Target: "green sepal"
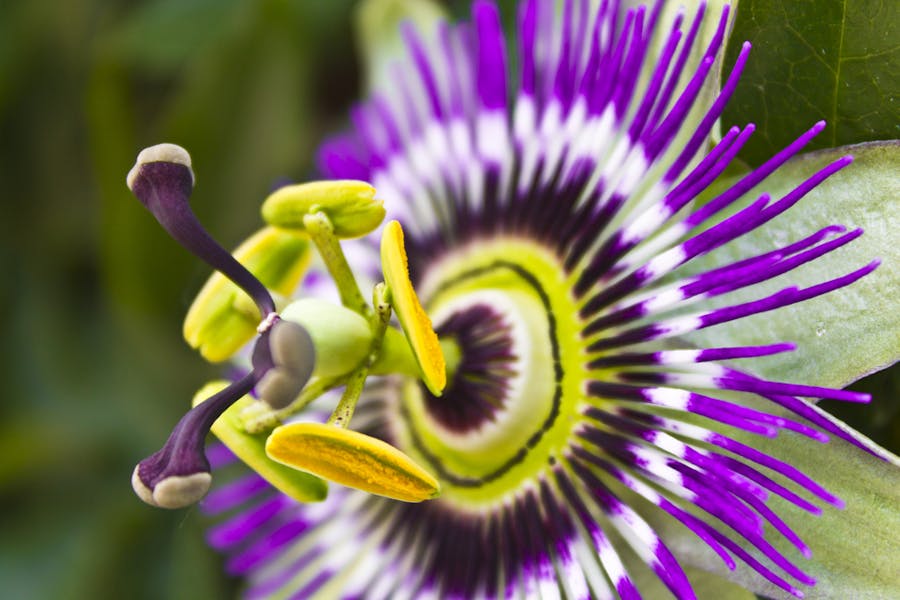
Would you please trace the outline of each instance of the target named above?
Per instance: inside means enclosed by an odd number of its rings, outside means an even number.
[[[256,336],[257,325],[265,315],[260,315],[251,300],[246,293],[217,271],[208,280],[197,296],[186,315],[183,327],[183,336],[190,346],[198,350],[203,357],[212,362],[225,361]],[[234,257],[277,296],[288,296],[293,292],[308,267],[310,256],[309,241],[293,233],[266,226],[242,243],[234,252]]]
[[[362,364],[369,354],[372,343],[372,330],[365,318],[350,309],[316,298],[305,298],[291,303],[280,313],[283,319],[299,324],[305,328],[311,337],[316,351],[316,364],[312,374],[316,377],[323,378],[335,377],[349,373]]]
[[[279,491],[300,502],[316,502],[324,500],[327,495],[327,483],[318,477],[286,467],[268,458],[265,451],[267,433],[257,434],[249,434],[244,430],[240,416],[241,411],[255,402],[251,397],[245,396],[228,408],[214,423],[211,430],[237,457]],[[206,384],[195,396],[192,404],[197,405],[227,386],[228,381],[216,381]]]
[[[688,578],[696,598],[700,599],[713,598],[717,600],[757,600],[757,596],[746,588],[719,575],[682,564],[683,569]],[[671,593],[656,573],[647,567],[646,563],[636,556],[630,553],[621,553],[621,557],[629,574],[643,598],[653,599],[672,598]]]
[[[261,210],[263,219],[271,225],[282,228],[305,231],[304,217],[320,211],[326,214],[333,228],[333,234],[339,238],[354,238],[362,236],[374,230],[382,222],[386,213],[382,201],[374,199],[375,189],[368,183],[352,180],[311,182],[281,187],[270,195],[263,204]]]

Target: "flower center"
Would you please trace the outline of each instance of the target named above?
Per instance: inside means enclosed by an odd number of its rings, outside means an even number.
[[[546,471],[569,444],[584,389],[586,353],[574,300],[568,293],[572,286],[557,256],[532,240],[512,237],[471,242],[412,272],[422,299],[442,339],[454,339],[461,355],[444,396],[434,397],[417,382],[406,382],[396,406],[396,443],[436,473],[442,482],[443,501],[470,508],[491,506]]]
[[[517,377],[517,357],[514,351],[513,326],[508,317],[488,302],[472,304],[452,313],[435,328],[441,339],[451,339],[457,342],[461,359],[449,384],[442,397],[437,397],[423,390],[427,410],[433,419],[450,432],[461,434],[478,431],[489,423],[497,421],[499,412],[506,408],[510,389]]]

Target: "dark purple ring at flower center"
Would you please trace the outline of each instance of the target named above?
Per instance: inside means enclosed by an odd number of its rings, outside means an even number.
[[[516,375],[515,364],[517,357],[514,352],[510,325],[502,315],[486,304],[476,304],[452,314],[435,329],[441,339],[454,339],[459,347],[461,360],[442,397],[435,397],[423,387],[425,402],[430,415],[445,428],[456,433],[464,433],[478,430],[488,422],[495,421],[498,411],[502,409],[508,393],[509,379]]]

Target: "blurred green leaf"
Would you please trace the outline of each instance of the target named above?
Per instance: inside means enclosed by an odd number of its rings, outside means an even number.
[[[111,36],[112,51],[132,64],[162,71],[180,66],[187,58],[214,43],[240,16],[237,9],[243,4],[237,0],[159,0],[138,5],[125,22]]]
[[[188,406],[191,394],[213,371],[180,340],[180,323],[191,296],[210,271],[170,240],[124,186],[124,177],[140,148],[166,139],[183,143],[194,153],[199,185],[192,206],[221,242],[230,246],[260,225],[259,205],[278,178],[307,179],[312,149],[325,133],[339,128],[357,88],[357,70],[351,41],[350,0],[324,2],[169,0],[76,0],[58,3],[40,1],[0,3],[0,182],[7,200],[0,205],[0,265],[8,284],[0,303],[10,317],[0,343],[6,388],[0,408],[0,579],[4,598],[62,598],[80,600],[233,597],[235,584],[224,577],[220,559],[204,542],[204,521],[196,510],[167,512],[143,506],[130,489],[129,477],[135,463],[158,448]]]
[[[168,315],[185,310],[192,287],[197,287],[209,272],[161,232],[155,222],[120,183],[140,148],[164,141],[179,143],[192,153],[198,183],[191,204],[206,227],[227,247],[260,226],[259,206],[276,180],[300,177],[311,156],[313,145],[323,133],[315,127],[328,121],[316,118],[313,104],[314,44],[330,38],[316,31],[316,25],[338,24],[337,13],[323,14],[323,8],[271,0],[251,4],[223,5],[218,20],[235,24],[222,29],[214,44],[175,44],[167,50],[172,58],[148,68],[143,55],[122,53],[118,29],[97,41],[90,81],[88,111],[91,121],[94,164],[102,192],[105,275],[118,303],[144,314]],[[162,30],[168,21],[184,16],[166,0],[163,7],[152,11],[151,25]],[[202,1],[195,9],[214,10]],[[160,65],[166,66],[164,77],[156,72]],[[129,19],[125,31],[136,28]]]
[[[821,119],[828,121],[828,128],[809,146],[810,150],[868,141],[900,138],[900,3],[881,0],[799,0],[788,2],[777,0],[741,0],[726,60],[727,65],[733,64],[743,41],[750,40],[754,47],[740,83],[723,117],[725,123],[755,122],[759,128],[740,156],[750,164],[759,164],[791,141],[796,130]]]

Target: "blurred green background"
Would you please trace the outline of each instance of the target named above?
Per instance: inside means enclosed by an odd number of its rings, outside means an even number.
[[[124,179],[139,149],[166,140],[190,149],[199,183],[192,203],[201,221],[229,248],[259,226],[258,203],[280,178],[304,179],[313,175],[312,153],[325,134],[340,128],[363,79],[354,40],[354,2],[347,0],[310,1],[158,0],[141,2],[82,0],[55,3],[0,0],[0,187],[3,191],[0,260],[5,281],[1,298],[7,333],[2,337],[4,391],[0,419],[0,595],[5,598],[216,598],[232,596],[235,588],[203,541],[203,519],[197,510],[168,512],[147,507],[135,499],[128,481],[135,462],[159,448],[195,390],[216,372],[186,347],[180,336],[181,319],[191,299],[209,271],[170,240],[126,189]],[[895,402],[881,402],[849,416],[853,423],[896,450],[900,439]],[[887,400],[897,388],[896,369],[857,384]]]

